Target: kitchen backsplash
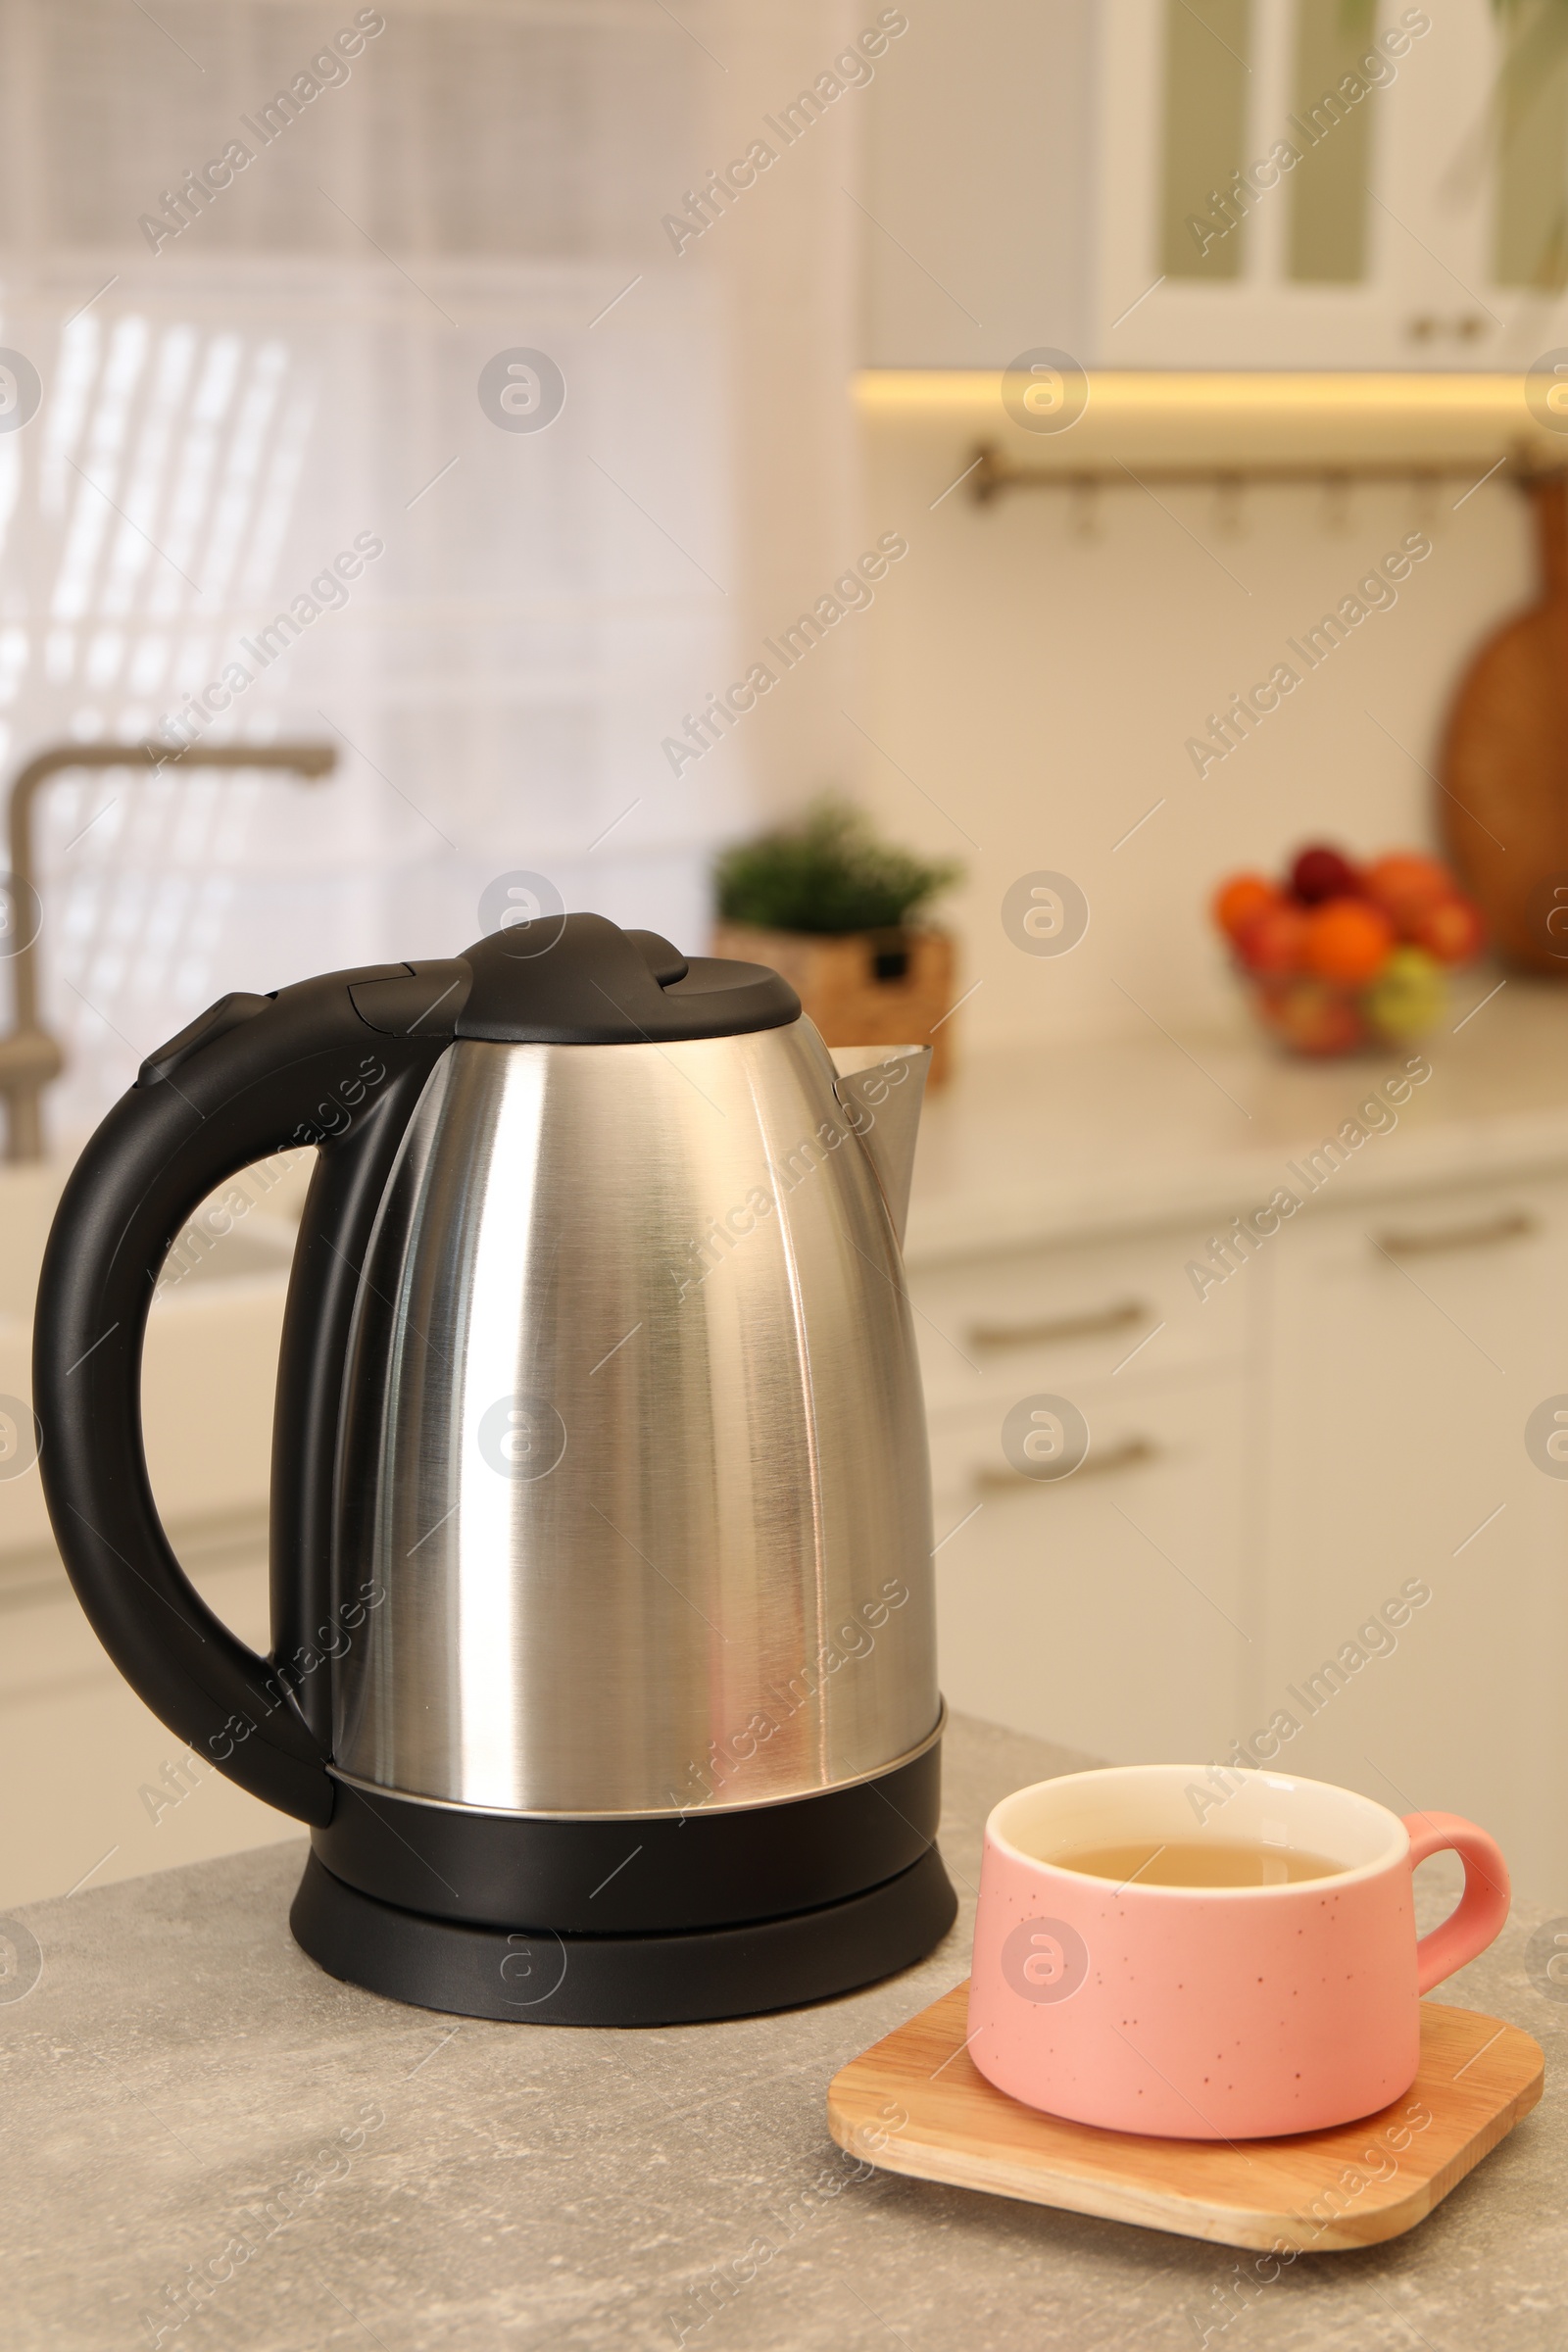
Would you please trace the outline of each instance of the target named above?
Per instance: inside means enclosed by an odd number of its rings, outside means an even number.
[[[964,857],[970,877],[947,910],[960,937],[963,1034],[971,1045],[1130,1031],[1146,1021],[1236,1022],[1237,998],[1203,910],[1216,878],[1242,864],[1277,865],[1287,847],[1317,834],[1362,849],[1434,842],[1438,756],[1446,706],[1477,642],[1533,589],[1527,507],[1502,477],[1482,487],[1252,488],[1229,497],[1198,488],[1112,489],[1086,506],[1073,491],[1020,492],[981,509],[959,488],[940,498],[972,453],[948,422],[868,427],[864,475],[868,525],[902,530],[910,553],[864,622],[866,652],[855,744],[865,791],[883,823],[926,852]],[[1001,903],[1018,876],[1041,869],[1069,874],[1090,902],[1088,934],[1067,956],[1021,955],[1004,932]],[[1212,724],[1273,673],[1278,701],[1223,735]],[[1330,652],[1309,633],[1343,607],[1349,626]]]

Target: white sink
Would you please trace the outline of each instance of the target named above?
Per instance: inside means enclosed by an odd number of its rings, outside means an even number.
[[[220,1212],[203,1229],[205,1204],[181,1236],[150,1311],[143,1374],[144,1433],[153,1491],[177,1550],[180,1527],[264,1519],[268,1501],[273,1392],[285,1296],[298,1211],[315,1153],[297,1152],[283,1181],[270,1187],[255,1169],[222,1187],[222,1199],[239,1190],[255,1202],[242,1220],[232,1222]],[[30,1410],[32,1315],[39,1262],[67,1167],[54,1163],[32,1167],[0,1167],[0,1413],[19,1403]],[[53,1543],[35,1465],[18,1476],[0,1478],[0,1562],[46,1548]]]

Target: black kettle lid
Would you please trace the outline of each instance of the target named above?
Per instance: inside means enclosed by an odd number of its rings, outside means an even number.
[[[539,916],[490,933],[451,962],[408,967],[408,978],[389,976],[361,984],[352,991],[357,1009],[372,1026],[400,1033],[408,1027],[491,1042],[587,1044],[667,1042],[738,1035],[784,1025],[800,1017],[800,1001],[785,979],[767,966],[726,958],[683,956],[669,942],[651,931],[621,928],[599,914],[581,912]]]

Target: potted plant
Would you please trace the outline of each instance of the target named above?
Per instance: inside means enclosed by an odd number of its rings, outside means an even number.
[[[825,795],[797,822],[729,848],[715,860],[715,954],[770,964],[790,981],[828,1046],[931,1044],[931,1083],[941,1083],[949,1069],[952,1031],[946,1020],[955,1004],[955,947],[950,933],[915,919],[934,898],[959,880],[963,869],[953,860],[928,861],[879,839],[859,808]]]

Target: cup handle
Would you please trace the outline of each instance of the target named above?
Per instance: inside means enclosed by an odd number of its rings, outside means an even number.
[[[1442,1812],[1402,1817],[1410,1841],[1409,1861],[1412,1871],[1421,1861],[1442,1850],[1457,1851],[1465,1867],[1465,1886],[1457,1907],[1439,1927],[1418,1940],[1416,1951],[1419,1994],[1425,1994],[1489,1947],[1508,1919],[1511,1884],[1501,1850],[1486,1832],[1462,1817]]]

